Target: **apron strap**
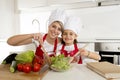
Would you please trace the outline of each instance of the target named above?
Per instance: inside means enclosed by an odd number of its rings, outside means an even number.
[[[45,34],[43,38],[43,43],[46,38],[47,34]]]
[[[65,46],[63,43],[61,51],[63,51]]]
[[[75,50],[79,50],[76,43],[75,45],[74,43],[74,46]]]
[[[80,55],[80,58],[78,62],[78,64],[82,64],[82,57]],[[78,51],[79,51],[78,46],[77,48],[77,44],[74,44],[75,49]]]
[[[45,40],[47,35],[46,33],[43,37],[43,43]],[[41,48],[41,45],[39,45],[39,48]]]
[[[56,53],[57,45],[58,41],[57,37],[54,44],[54,46],[53,53],[54,51],[56,55]]]

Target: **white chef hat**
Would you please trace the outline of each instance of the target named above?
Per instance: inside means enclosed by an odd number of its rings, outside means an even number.
[[[82,27],[83,26],[81,21],[79,17],[73,16],[69,16],[66,20],[66,22],[64,26],[64,30],[71,30],[77,34],[78,35],[79,34]]]
[[[49,18],[49,22],[48,25],[49,25],[55,21],[59,21],[64,25],[66,19],[66,15],[65,10],[61,9],[57,9],[53,11],[52,12]]]

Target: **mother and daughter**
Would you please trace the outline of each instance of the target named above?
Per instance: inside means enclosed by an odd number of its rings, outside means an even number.
[[[99,59],[100,61],[100,55],[94,52],[89,51],[81,47],[80,44],[77,43],[77,38],[79,31],[82,26],[80,19],[77,17],[71,16],[67,17],[65,11],[61,9],[57,9],[53,11],[50,16],[48,22],[49,20],[48,27],[48,32],[46,34],[42,33],[23,34],[19,35],[15,35],[9,38],[7,41],[8,44],[14,46],[24,45],[28,44],[33,43],[36,45],[36,50],[35,55],[39,57],[39,58],[43,58],[43,54],[44,52],[41,47],[44,47],[49,56],[53,56],[57,55],[57,51],[60,51],[60,53],[65,55],[67,58],[67,56],[71,56],[71,57],[75,55],[79,50],[80,54],[78,59],[77,57],[78,60],[77,60],[79,64],[82,64],[84,59],[87,58],[93,59],[98,61]],[[61,37],[58,36],[61,34]]]

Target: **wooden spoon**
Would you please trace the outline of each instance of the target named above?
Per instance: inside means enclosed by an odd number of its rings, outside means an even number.
[[[41,46],[44,53],[44,56],[46,60],[46,64],[47,62],[50,66],[51,65],[51,61],[49,56],[44,47],[43,46],[42,44]]]
[[[74,57],[78,56],[80,53],[80,49],[74,56],[70,57],[69,63],[71,63],[73,61]],[[88,46],[89,43],[85,44],[82,48],[83,49]]]

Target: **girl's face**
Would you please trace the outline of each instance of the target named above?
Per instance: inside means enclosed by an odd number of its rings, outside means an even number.
[[[61,27],[60,23],[56,22],[54,22],[49,26],[48,33],[48,34],[50,38],[57,38],[62,31],[62,25]]]
[[[77,37],[77,35],[71,30],[64,30],[63,35],[62,33],[62,38],[66,45],[71,45],[75,42],[74,41]]]

